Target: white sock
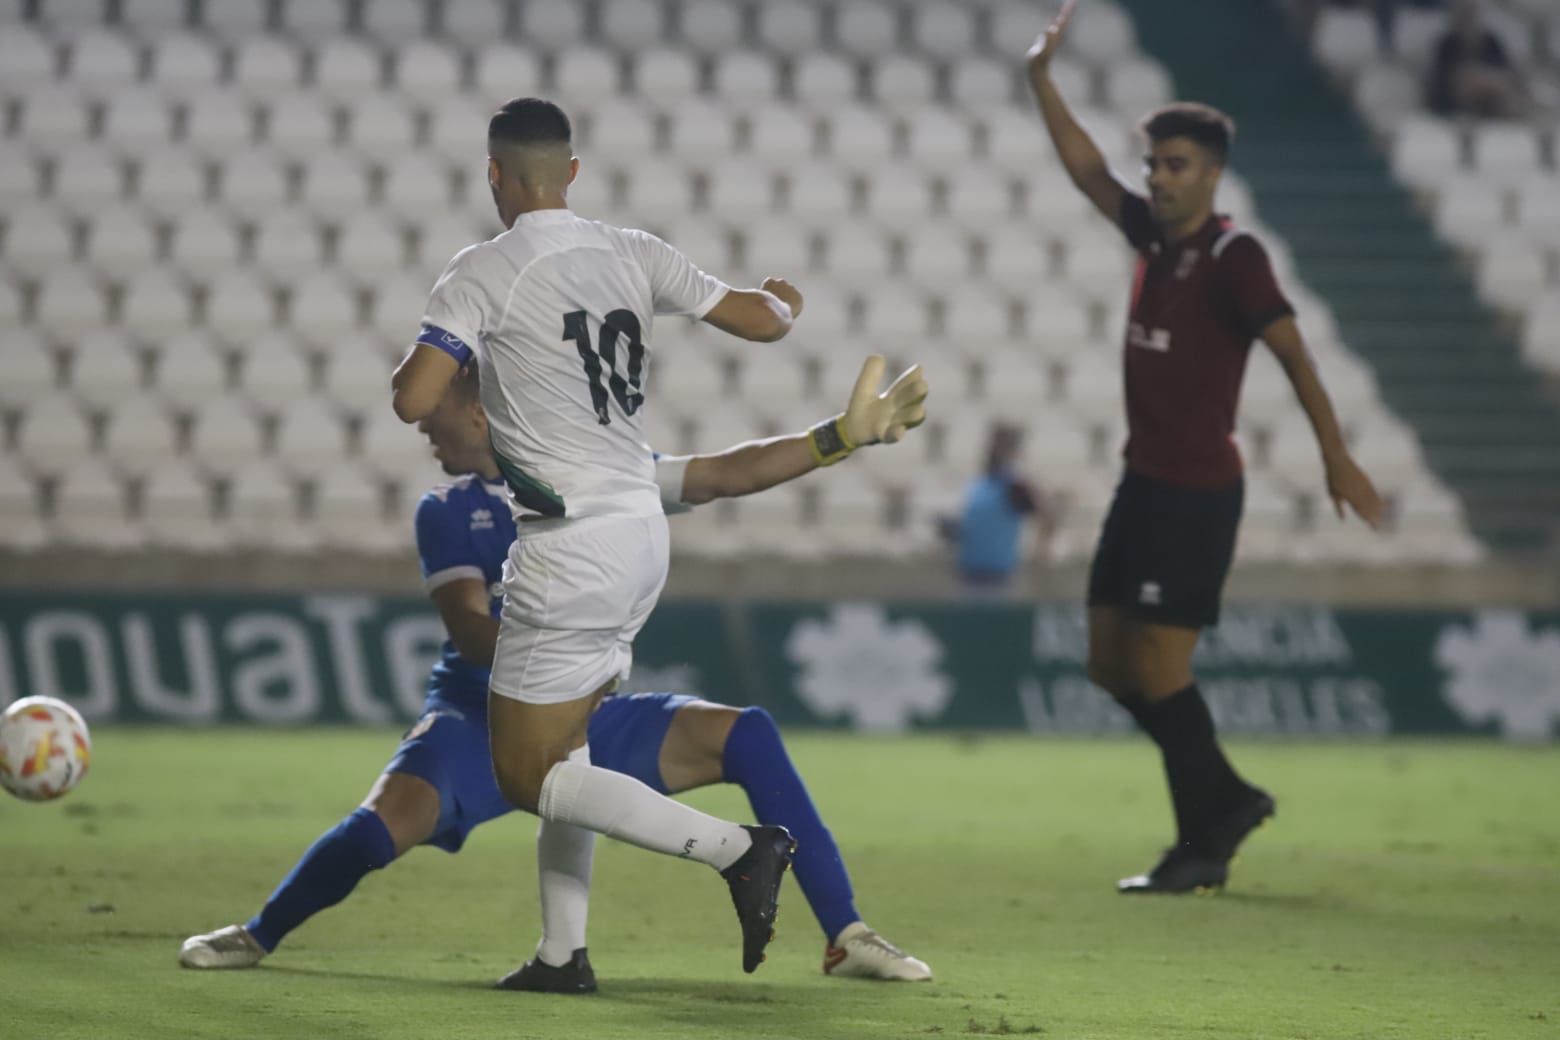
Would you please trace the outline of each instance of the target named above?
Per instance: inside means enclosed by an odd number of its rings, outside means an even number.
[[[543,935],[535,953],[539,960],[554,967],[567,963],[574,950],[585,947],[595,832],[561,821],[542,819],[537,834],[537,858]],[[569,760],[585,764],[589,763],[589,751],[586,745],[570,754]]]
[[[696,860],[723,871],[751,847],[751,838],[741,826],[712,817],[664,796],[630,776],[574,761],[562,761],[551,768],[542,785],[538,815],[547,820],[574,824],[651,851]]]

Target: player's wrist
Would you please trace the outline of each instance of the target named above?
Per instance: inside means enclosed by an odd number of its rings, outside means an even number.
[[[858,446],[851,438],[846,428],[845,414],[842,413],[812,427],[808,434],[808,443],[815,460],[819,466],[830,466],[850,456]]]

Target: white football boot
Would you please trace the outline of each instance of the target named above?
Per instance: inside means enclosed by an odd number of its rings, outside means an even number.
[[[178,961],[183,967],[198,969],[235,969],[255,966],[266,956],[266,952],[242,926],[232,925],[204,934],[191,937],[182,944]]]
[[[826,946],[823,965],[824,972],[832,976],[895,981],[929,981],[933,973],[926,963],[900,950],[862,922],[858,921],[846,927],[831,945]]]

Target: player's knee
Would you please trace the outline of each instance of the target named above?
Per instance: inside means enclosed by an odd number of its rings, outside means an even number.
[[[1102,689],[1117,701],[1130,694],[1129,685],[1126,681],[1119,666],[1113,662],[1108,662],[1100,658],[1091,656],[1088,662],[1087,671],[1090,681]]]
[[[510,804],[526,812],[536,813],[540,802],[541,789],[551,762],[540,766],[515,755],[495,755],[493,759],[494,777],[500,791]]]
[[[778,725],[768,710],[760,706],[750,706],[741,710],[734,725],[740,725],[748,732],[762,739],[767,738],[777,741],[781,738]]]

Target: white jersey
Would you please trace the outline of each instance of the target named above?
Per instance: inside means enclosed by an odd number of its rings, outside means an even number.
[[[457,253],[435,285],[418,340],[444,350],[463,361],[475,355],[480,368],[481,398],[493,445],[517,514],[555,517],[644,516],[661,512],[652,456],[643,438],[641,411],[649,384],[653,317],[657,314],[682,314],[701,319],[730,289],[655,235],[587,220],[561,208],[522,213],[509,231]]]

